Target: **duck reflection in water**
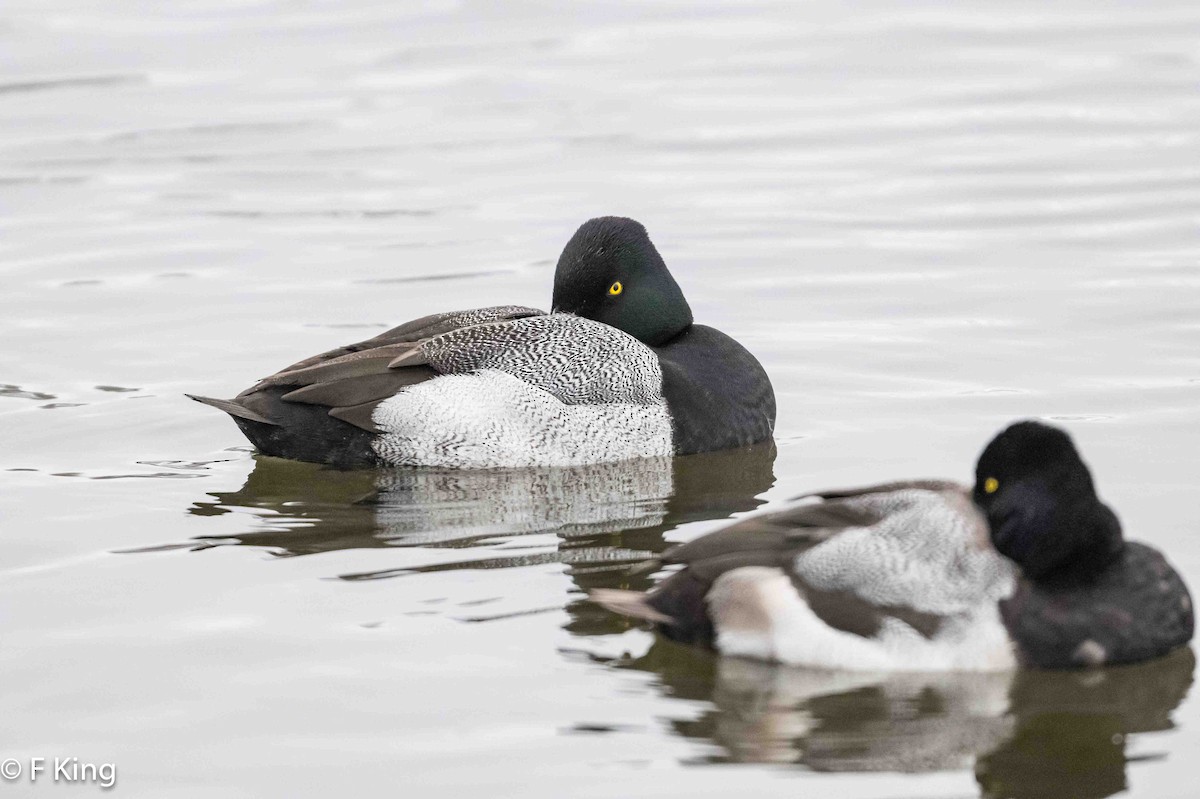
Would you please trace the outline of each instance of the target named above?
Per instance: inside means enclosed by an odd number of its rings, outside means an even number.
[[[247,508],[257,515],[260,528],[233,537],[200,539],[200,547],[235,544],[266,548],[281,556],[297,556],[344,549],[401,546],[456,548],[495,545],[498,539],[551,532],[560,536],[557,551],[494,557],[406,570],[412,571],[519,566],[558,561],[577,566],[581,574],[613,564],[625,564],[666,548],[662,533],[684,522],[722,518],[760,506],[762,496],[773,484],[774,443],[768,442],[747,448],[673,458],[659,457],[571,467],[471,470],[416,468],[356,471],[336,471],[304,463],[259,456],[241,490],[209,494],[212,500],[194,503],[189,513],[210,516]],[[348,579],[375,579],[399,573],[383,571],[343,576]]]
[[[612,660],[614,666],[653,673],[661,692],[687,701],[686,719],[668,722],[676,734],[712,745],[703,762],[789,763],[824,772],[920,772],[973,769],[984,797],[1105,797],[1127,789],[1127,764],[1155,757],[1141,746],[1131,755],[1126,736],[1171,729],[1171,715],[1191,687],[1195,659],[1190,647],[1146,664],[1082,672],[904,673],[886,675],[806,670],[717,656],[659,638],[643,656]],[[216,515],[247,508],[257,515],[259,529],[230,538],[201,539],[200,547],[233,544],[266,548],[283,557],[355,548],[406,546],[468,549],[527,534],[554,533],[559,538],[555,551],[494,555],[422,568],[344,575],[345,579],[376,579],[414,572],[519,566],[556,561],[570,564],[576,599],[568,603],[567,630],[580,637],[620,635],[632,625],[583,598],[595,587],[647,590],[654,582],[650,571],[629,568],[630,561],[666,549],[664,533],[686,522],[719,519],[755,508],[773,483],[774,446],[769,444],[742,450],[559,469],[333,471],[308,464],[260,457],[241,490],[213,494],[189,510],[196,515]],[[690,717],[695,700],[710,704],[698,719]]]
[[[711,743],[716,749],[701,762],[793,763],[821,772],[924,772],[973,769],[983,797],[1055,797],[1059,799],[1100,799],[1128,789],[1127,765],[1157,757],[1144,746],[1129,747],[1128,736],[1173,729],[1171,715],[1186,696],[1194,678],[1195,655],[1189,646],[1150,663],[1085,671],[1017,671],[993,673],[903,673],[881,674],[811,670],[713,655],[658,638],[645,656],[615,660],[614,666],[655,673],[662,692],[676,698],[711,702],[711,708],[698,717],[668,722],[678,735]]]

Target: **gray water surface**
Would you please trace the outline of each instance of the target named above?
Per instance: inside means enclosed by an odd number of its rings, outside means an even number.
[[[1191,650],[1154,664],[1087,674],[892,676],[816,673],[729,661],[662,642],[583,601],[592,586],[648,587],[655,577],[628,564],[803,491],[907,477],[968,478],[985,440],[1014,417],[1043,416],[1071,430],[1129,534],[1163,548],[1193,587],[1200,586],[1196,459],[1200,438],[1200,6],[1194,2],[536,3],[232,0],[8,0],[0,6],[0,476],[0,758],[63,757],[116,765],[121,796],[677,796],[1002,797],[1191,797],[1200,732]],[[702,321],[736,336],[764,362],[780,398],[776,445],[746,452],[565,470],[341,473],[254,457],[232,423],[182,393],[228,396],[284,364],[430,312],[512,302],[547,307],[555,258],[578,223],[603,213],[643,220]],[[26,779],[0,789],[37,795],[93,789]]]

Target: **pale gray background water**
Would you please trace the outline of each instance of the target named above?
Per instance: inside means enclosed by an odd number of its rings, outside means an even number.
[[[1200,725],[1190,654],[1150,668],[1090,677],[874,679],[761,669],[666,647],[581,602],[583,586],[633,584],[612,562],[711,530],[724,517],[810,489],[906,476],[969,477],[977,450],[1010,418],[1041,414],[1071,429],[1131,534],[1163,547],[1193,586],[1200,586],[1196,457],[1200,433],[1200,6],[1194,2],[642,4],[475,3],[6,0],[0,7],[0,691],[0,757],[64,756],[118,764],[120,795],[160,797],[306,795],[690,796],[698,792],[851,797],[937,796],[1193,796]],[[762,359],[779,393],[778,458],[770,454],[569,473],[345,475],[254,459],[228,419],[181,397],[184,391],[225,396],[294,359],[429,312],[507,302],[546,306],[557,252],[582,220],[614,212],[644,221],[703,321],[732,333]],[[20,782],[8,794],[55,795],[55,786]]]

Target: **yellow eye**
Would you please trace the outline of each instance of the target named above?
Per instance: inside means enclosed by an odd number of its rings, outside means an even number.
[[[611,296],[616,296],[621,294],[623,290],[623,286],[621,282],[617,281],[610,286],[607,293]]]
[[[999,489],[999,481],[993,477],[988,477],[984,483],[984,491],[988,494],[993,494]]]

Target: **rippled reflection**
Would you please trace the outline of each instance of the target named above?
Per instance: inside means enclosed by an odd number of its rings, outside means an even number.
[[[210,494],[211,499],[195,503],[188,512],[199,515],[218,515],[237,509],[251,509],[261,527],[232,538],[202,539],[200,545],[238,544],[268,548],[280,555],[296,556],[342,549],[396,546],[457,547],[484,546],[514,536],[553,532],[561,538],[557,551],[436,565],[435,570],[523,565],[554,560],[576,563],[634,559],[664,548],[662,532],[686,521],[719,518],[759,506],[759,496],[773,485],[774,444],[767,444],[740,450],[675,458],[655,458],[573,467],[481,470],[398,469],[343,472],[272,458],[259,458],[241,490]],[[355,580],[391,576],[390,571],[347,576]]]
[[[1190,647],[1153,663],[1094,671],[1066,672],[1027,671],[993,674],[905,674],[879,675],[807,670],[714,656],[660,639],[643,657],[615,662],[616,666],[655,673],[663,693],[683,699],[709,701],[712,706],[698,717],[669,722],[675,734],[712,743],[716,749],[702,762],[793,763],[824,772],[920,772],[974,769],[983,797],[1106,797],[1128,788],[1126,764],[1155,756],[1128,754],[1129,735],[1172,729],[1171,716],[1192,685],[1195,657]]]
[[[1104,797],[1127,789],[1126,763],[1165,757],[1146,752],[1129,754],[1128,735],[1174,729],[1171,715],[1187,695],[1193,680],[1195,657],[1190,647],[1153,663],[1091,672],[1030,672],[1018,674],[1009,694],[1012,711],[1018,722],[1015,733],[1002,746],[980,758],[975,771],[985,797]]]
[[[671,732],[712,747],[696,762],[793,764],[821,772],[920,772],[973,770],[984,797],[1105,797],[1128,789],[1127,763],[1155,756],[1129,753],[1129,735],[1172,729],[1171,715],[1192,685],[1195,658],[1190,648],[1155,663],[1091,672],[1027,672],[991,674],[870,674],[806,670],[727,658],[657,639],[644,656],[613,661],[613,666],[653,673],[662,694],[709,706],[701,715],[668,721]],[[628,623],[585,601],[585,591],[595,587],[650,588],[654,573],[628,565],[666,548],[664,533],[685,522],[721,518],[756,507],[773,482],[774,446],[739,451],[568,468],[508,469],[470,472],[426,469],[341,472],[301,463],[261,457],[239,491],[215,493],[188,509],[194,515],[215,515],[250,509],[258,528],[231,538],[199,539],[199,548],[231,544],[262,547],[284,557],[370,547],[484,548],[524,535],[554,533],[558,544],[515,555],[505,553],[422,567],[341,575],[348,580],[378,579],[417,572],[506,567],[556,561],[570,564],[575,596],[567,605],[567,631],[576,636],[614,635],[628,629]]]

